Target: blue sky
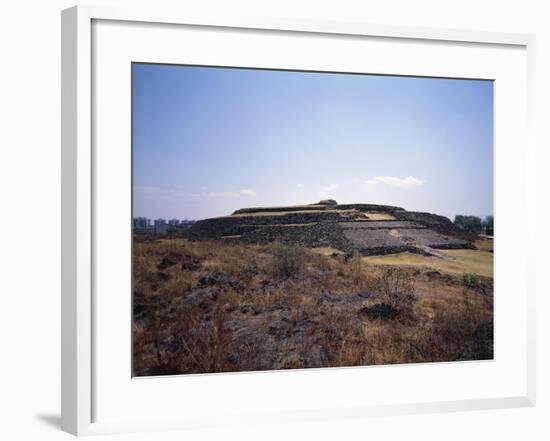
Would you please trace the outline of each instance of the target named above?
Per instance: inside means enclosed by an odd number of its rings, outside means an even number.
[[[143,64],[133,64],[133,164],[134,216],[198,219],[226,215],[241,207],[312,203],[331,197],[342,203],[360,202],[399,205],[409,210],[426,211],[454,218],[455,214],[493,215],[493,82],[485,81],[320,73]]]

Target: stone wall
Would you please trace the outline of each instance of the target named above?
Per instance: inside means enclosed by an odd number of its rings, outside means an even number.
[[[241,234],[242,231],[250,230],[249,227],[302,224],[325,222],[333,222],[346,219],[342,214],[335,211],[327,211],[325,212],[299,213],[290,213],[282,215],[239,216],[232,216],[208,219],[197,221],[190,230],[188,237],[197,239],[216,238],[224,236]]]
[[[466,241],[472,241],[476,239],[476,235],[462,230],[454,225],[451,220],[446,217],[430,213],[425,212],[403,211],[397,211],[393,213],[394,217],[399,220],[412,221],[420,223],[442,234],[458,237]]]
[[[290,207],[274,207],[252,208],[237,210],[235,215],[198,221],[188,230],[187,237],[196,240],[236,240],[248,243],[268,243],[277,241],[285,243],[295,243],[310,247],[330,247],[349,253],[356,250],[364,254],[384,254],[404,251],[421,252],[421,248],[470,248],[475,237],[459,229],[446,217],[428,213],[406,211],[399,207],[364,204],[325,205],[315,204],[310,206]],[[391,214],[396,220],[367,220],[363,213],[372,211]],[[261,213],[284,211],[284,214],[261,214]]]
[[[277,241],[284,243],[293,243],[308,247],[330,247],[344,251],[351,252],[354,248],[353,244],[342,235],[342,230],[338,223],[319,223],[310,225],[296,226],[285,226],[259,227],[241,236],[241,240],[248,243],[269,243]]]

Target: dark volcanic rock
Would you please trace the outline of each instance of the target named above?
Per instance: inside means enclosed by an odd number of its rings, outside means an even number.
[[[286,338],[290,336],[291,324],[289,318],[283,317],[278,320],[271,323],[268,328],[268,333],[278,339]]]
[[[158,270],[155,274],[158,279],[158,280],[163,281],[169,280],[170,279],[170,275],[166,273],[159,271]]]
[[[199,260],[193,259],[183,259],[181,263],[181,270],[184,271],[195,271],[201,267],[201,263]]]
[[[395,253],[405,251],[431,255],[430,250],[441,248],[472,248],[475,236],[458,229],[448,218],[429,213],[410,212],[398,207],[369,204],[338,204],[331,199],[316,204],[290,207],[271,207],[249,208],[238,210],[230,216],[202,220],[197,222],[189,229],[188,237],[193,240],[208,240],[217,239],[241,241],[245,243],[266,243],[277,242],[297,244],[307,247],[330,247],[349,254],[358,251],[364,255]],[[372,213],[384,214],[383,220],[376,220]]]
[[[161,261],[157,266],[157,269],[162,270],[166,269],[173,266],[177,264],[178,260],[172,257],[164,257]]]
[[[199,288],[209,287],[216,286],[228,286],[234,288],[241,288],[241,282],[237,279],[223,272],[218,271],[214,271],[214,272],[203,275],[198,279],[197,283]]]
[[[427,271],[426,274],[430,280],[437,279],[441,277],[441,273],[438,271]]]
[[[200,287],[211,286],[221,283],[225,282],[225,276],[221,273],[211,273],[213,274],[208,274],[200,277],[198,280],[198,286]]]
[[[249,304],[244,304],[246,305],[243,305],[239,308],[241,313],[244,314],[248,314],[257,315],[260,313],[259,312],[253,305]]]
[[[379,319],[387,320],[394,319],[400,314],[400,311],[392,306],[386,303],[380,303],[365,307],[360,309],[360,314],[365,314],[368,318],[372,320]]]
[[[240,359],[240,357],[238,353],[231,352],[233,353],[228,354],[227,359],[228,363],[232,365],[236,365],[239,363]]]
[[[151,312],[155,310],[155,306],[149,304],[135,303],[133,306],[133,318],[135,321],[139,321],[143,320],[148,316],[152,313]]]

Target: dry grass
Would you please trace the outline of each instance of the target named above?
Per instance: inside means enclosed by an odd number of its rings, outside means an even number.
[[[493,277],[493,254],[487,251],[463,249],[452,249],[450,250],[439,250],[455,259],[453,260],[446,260],[435,257],[425,256],[408,252],[378,256],[370,256],[364,257],[367,263],[374,265],[385,265],[405,267],[415,267],[425,269],[432,269],[452,274],[475,273],[487,277]]]
[[[324,256],[329,256],[334,254],[337,255],[343,255],[344,253],[334,248],[328,247],[317,247],[310,250],[314,252]]]
[[[475,245],[478,250],[493,252],[494,248],[493,239],[479,239],[475,241]]]
[[[394,216],[388,213],[380,212],[365,212],[365,215],[369,218],[367,219],[377,221],[392,220],[396,220]]]
[[[478,357],[471,349],[471,338],[482,324],[492,319],[492,285],[484,278],[482,289],[463,287],[460,277],[442,274],[435,276],[421,266],[379,265],[357,255],[347,257],[329,250],[313,250],[287,245],[249,245],[221,242],[195,242],[178,239],[134,242],[134,266],[133,370],[135,375],[148,375],[215,372],[441,361]]]

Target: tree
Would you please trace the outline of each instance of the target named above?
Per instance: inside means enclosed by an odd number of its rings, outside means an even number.
[[[485,230],[485,234],[489,236],[493,236],[494,234],[494,217],[492,216],[488,216],[484,219],[483,223],[483,227]]]
[[[466,231],[477,234],[482,231],[482,223],[480,218],[476,216],[456,215],[455,217],[454,224],[459,228]]]

